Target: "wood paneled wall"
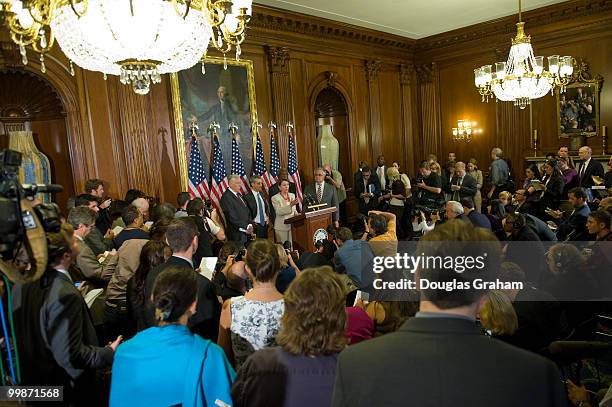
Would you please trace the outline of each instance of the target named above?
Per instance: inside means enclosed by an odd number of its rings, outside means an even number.
[[[530,154],[530,123],[541,135],[541,151],[553,150],[563,143],[556,138],[555,98],[545,97],[535,102],[532,110],[520,111],[511,105],[493,102],[482,103],[473,83],[473,69],[484,64],[506,59],[516,20],[514,16],[416,41],[318,18],[256,5],[242,58],[253,60],[259,122],[274,120],[279,124],[279,142],[282,164],[286,165],[287,129],[283,126],[289,121],[295,124],[299,162],[306,183],[310,182],[317,162],[315,101],[319,91],[333,85],[347,101],[347,127],[350,168],[354,171],[362,159],[373,165],[378,154],[384,154],[388,163],[396,159],[407,173],[414,176],[417,163],[429,153],[436,153],[441,161],[445,161],[448,151],[455,151],[460,159],[477,158],[484,170],[489,166],[489,150],[496,145],[503,148],[519,172],[524,155]],[[108,180],[110,195],[121,198],[127,189],[136,187],[173,203],[180,187],[169,78],[165,77],[146,97],[138,96],[111,77],[106,82],[100,74],[76,69],[76,77],[70,76],[67,60],[56,46],[47,60],[46,78],[56,89],[66,110],[67,138],[75,188],[80,191],[87,178],[96,177]],[[587,60],[593,73],[600,73],[607,82],[612,76],[612,2],[575,0],[525,13],[526,27],[538,55],[567,54]],[[477,122],[484,132],[469,144],[451,143],[451,128],[464,117]],[[39,66],[34,57],[27,67],[21,66],[18,53],[0,34],[0,68],[11,67],[39,73]],[[601,124],[612,125],[612,88],[605,81],[601,98]],[[601,138],[589,139],[597,152]],[[352,174],[343,174],[348,185],[352,184]],[[268,137],[262,137],[267,156]]]
[[[438,150],[433,150],[441,160],[446,161],[448,151],[455,151],[459,159],[466,160],[473,156],[479,161],[481,169],[486,170],[490,162],[490,149],[496,146],[501,147],[514,166],[515,177],[523,178],[524,158],[534,154],[531,142],[531,129],[538,129],[538,155],[543,155],[547,152],[556,152],[561,145],[569,145],[569,139],[559,139],[557,135],[556,97],[548,95],[534,101],[531,107],[521,111],[509,102],[495,102],[483,103],[473,84],[473,69],[483,65],[506,60],[510,46],[510,40],[515,34],[516,15],[491,22],[465,28],[417,41],[416,53],[416,64],[437,64],[439,83],[437,98],[432,99],[421,99],[423,130],[427,129],[428,112],[436,107],[440,109]],[[526,31],[531,37],[535,55],[571,55],[588,63],[592,74],[600,74],[605,78],[600,100],[601,125],[612,125],[612,67],[612,1],[581,1],[567,2],[523,13]],[[457,119],[468,119],[477,122],[484,132],[469,143],[461,142],[453,143],[451,139],[451,129],[457,126]],[[595,137],[586,140],[597,155],[602,153],[602,137]],[[425,144],[422,153],[430,152],[434,144]]]

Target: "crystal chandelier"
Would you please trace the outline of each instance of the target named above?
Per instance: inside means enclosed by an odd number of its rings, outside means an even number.
[[[12,40],[20,47],[23,63],[27,64],[26,46],[30,46],[40,54],[41,72],[45,73],[44,56],[51,48],[56,40],[70,61],[70,70],[74,75],[73,62],[85,69],[112,75],[119,75],[121,83],[131,85],[136,93],[145,94],[149,92],[150,83],[160,83],[162,74],[176,72],[192,67],[206,55],[209,44],[223,53],[225,57],[235,46],[236,60],[241,56],[240,44],[244,41],[246,28],[251,12],[252,0],[28,0],[0,0],[0,12],[9,28]]]
[[[506,101],[514,101],[515,105],[523,109],[531,103],[531,99],[536,99],[545,95],[550,91],[552,95],[555,87],[559,87],[561,92],[565,92],[565,87],[570,81],[573,71],[573,57],[554,55],[548,57],[548,70],[544,70],[544,56],[534,56],[529,35],[525,35],[521,12],[521,0],[519,0],[519,21],[517,25],[517,33],[512,43],[507,62],[496,62],[494,71],[491,65],[486,65],[474,70],[475,76],[475,84],[484,102],[488,100],[492,95],[499,100]]]

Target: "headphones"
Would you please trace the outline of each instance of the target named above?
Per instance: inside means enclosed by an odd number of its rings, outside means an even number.
[[[526,224],[525,218],[522,214],[514,212],[515,213],[510,213],[506,218],[506,223],[507,223],[512,226],[513,230],[518,230],[525,226]]]

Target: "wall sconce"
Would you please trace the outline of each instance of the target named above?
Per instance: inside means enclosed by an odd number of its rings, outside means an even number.
[[[482,134],[482,129],[476,127],[478,123],[467,120],[459,120],[456,128],[452,128],[452,134],[453,142],[460,141],[465,141],[469,143],[472,140],[472,136],[478,134]]]

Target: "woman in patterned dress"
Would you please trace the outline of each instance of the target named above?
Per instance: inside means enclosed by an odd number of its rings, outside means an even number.
[[[236,370],[246,361],[247,357],[257,350],[273,345],[275,338],[280,326],[280,320],[284,311],[284,302],[282,294],[276,289],[275,284],[280,267],[280,263],[277,251],[273,243],[265,239],[259,239],[248,246],[245,269],[253,283],[253,288],[243,296],[231,298],[225,301],[221,315],[218,343],[225,351],[229,359],[234,362]]]

